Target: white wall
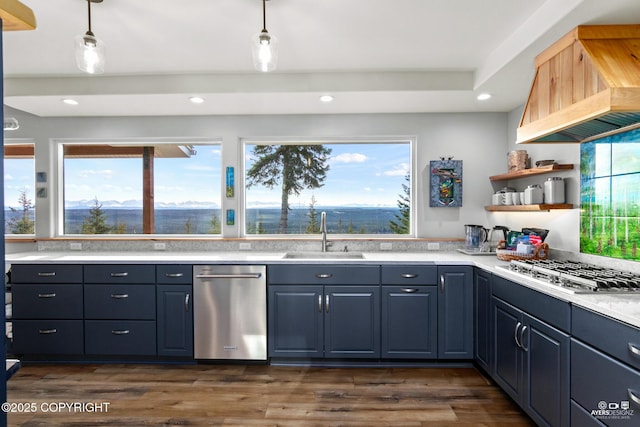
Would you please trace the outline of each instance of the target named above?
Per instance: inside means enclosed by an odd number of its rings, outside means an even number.
[[[508,151],[525,149],[532,160],[533,165],[535,161],[550,159],[559,163],[574,164],[574,169],[570,171],[559,172],[555,174],[545,174],[523,179],[509,181],[508,185],[522,191],[527,185],[534,184],[542,185],[549,176],[559,176],[564,178],[565,186],[566,202],[574,204],[574,209],[542,212],[494,213],[496,220],[513,229],[525,227],[536,227],[549,229],[550,233],[546,241],[551,248],[579,252],[580,178],[580,144],[551,144],[547,143],[529,144],[515,144],[516,138],[516,132],[521,116],[522,108],[518,108],[509,114],[508,123]]]
[[[497,224],[516,229],[524,227],[540,227],[552,229],[547,242],[553,248],[577,251],[579,247],[578,226],[579,210],[533,213],[491,213],[484,210],[497,187],[489,181],[488,176],[505,172],[507,168],[507,152],[516,149],[526,149],[533,160],[552,159],[562,163],[572,163],[577,166],[573,171],[561,173],[567,182],[567,201],[579,207],[579,145],[551,144],[515,145],[515,135],[521,109],[508,113],[315,115],[231,116],[61,118],[41,118],[10,110],[10,115],[19,118],[20,129],[6,136],[10,138],[32,138],[36,144],[36,170],[48,172],[50,191],[56,187],[51,139],[78,138],[142,138],[193,137],[222,139],[224,166],[235,166],[239,169],[239,142],[241,138],[288,137],[414,136],[417,140],[417,237],[442,238],[463,238],[464,224],[480,224],[490,227]],[[430,208],[428,200],[429,161],[451,155],[457,160],[463,160],[463,208]],[[53,197],[43,200],[37,200],[38,238],[55,237]],[[547,176],[509,182],[511,186],[522,188],[533,182],[542,183]],[[224,230],[226,238],[239,236],[238,227]],[[223,208],[238,208],[239,200],[225,200]],[[42,224],[41,218],[50,219]]]

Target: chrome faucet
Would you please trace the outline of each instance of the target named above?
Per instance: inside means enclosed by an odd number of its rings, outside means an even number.
[[[320,231],[322,238],[322,246],[321,251],[323,252],[327,252],[327,248],[328,244],[327,239],[327,229],[326,216],[326,212],[322,211],[321,214]]]

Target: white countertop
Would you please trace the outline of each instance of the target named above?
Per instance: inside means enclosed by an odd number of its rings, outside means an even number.
[[[498,266],[507,266],[508,262],[499,260],[494,256],[467,255],[457,252],[448,252],[432,251],[418,253],[402,252],[365,252],[362,259],[342,259],[339,252],[334,259],[330,255],[322,254],[323,258],[308,258],[286,259],[285,253],[240,251],[238,252],[164,252],[160,253],[114,252],[28,252],[7,254],[5,258],[7,264],[16,263],[98,263],[151,263],[155,264],[174,263],[202,264],[207,263],[238,263],[242,264],[253,263],[267,263],[271,264],[292,263],[391,264],[440,264],[477,266],[492,273],[562,300],[594,311],[640,328],[640,293],[618,295],[601,293],[585,294],[572,294],[556,289],[551,285],[546,285],[524,278],[504,269],[496,268]]]

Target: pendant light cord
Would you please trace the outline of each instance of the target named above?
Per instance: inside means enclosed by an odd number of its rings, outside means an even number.
[[[266,25],[266,0],[263,0],[263,32],[267,32]]]
[[[88,33],[93,34],[92,32],[91,25],[91,0],[87,0],[88,8]]]

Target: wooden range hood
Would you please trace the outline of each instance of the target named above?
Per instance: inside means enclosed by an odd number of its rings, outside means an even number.
[[[578,143],[631,129],[640,126],[640,25],[601,25],[595,26],[579,26],[537,56],[535,61],[536,73],[517,133],[516,143],[553,142],[565,143],[569,142]]]
[[[33,11],[27,6],[17,0],[0,0],[0,18],[2,22],[3,31],[10,31],[33,30],[36,28],[36,20]]]

